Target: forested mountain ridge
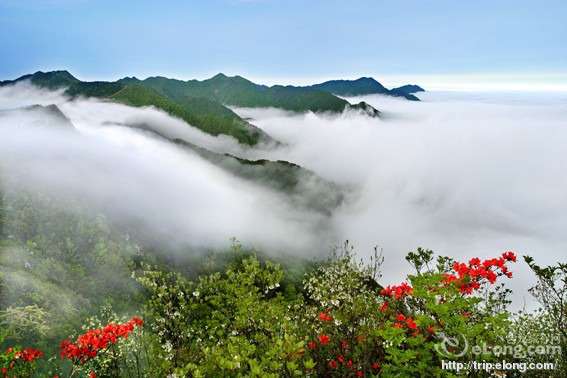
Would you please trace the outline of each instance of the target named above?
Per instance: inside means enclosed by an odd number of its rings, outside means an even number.
[[[314,89],[324,91],[341,96],[357,96],[373,94],[379,94],[396,97],[402,97],[408,100],[415,101],[419,101],[419,98],[413,95],[414,92],[424,91],[424,89],[415,85],[405,85],[401,87],[390,89],[387,88],[373,78],[369,77],[362,77],[355,80],[332,80],[317,84],[312,85],[304,88]]]
[[[271,107],[298,112],[310,111],[315,112],[328,112],[339,113],[347,109],[358,109],[360,104],[353,104],[326,91],[318,90],[314,88],[276,85],[270,87],[254,83],[240,76],[228,76],[220,73],[207,80],[191,80],[185,81],[161,77],[151,77],[144,80],[139,80],[135,78],[126,78],[118,81],[124,83],[135,83],[150,87],[162,94],[177,101],[189,98],[206,98],[226,105],[238,107]],[[374,116],[380,112],[368,112]]]
[[[226,106],[243,107],[271,107],[298,112],[322,112],[339,113],[350,109],[362,112],[371,117],[378,117],[380,112],[366,103],[353,104],[331,93],[313,88],[275,85],[271,87],[254,83],[240,76],[229,77],[223,74],[218,74],[207,80],[191,80],[185,81],[161,77],[152,77],[142,80],[132,77],[127,77],[113,82],[101,81],[88,82],[79,80],[67,71],[60,71],[40,72],[22,76],[14,80],[0,81],[0,87],[28,80],[36,86],[52,90],[63,89],[65,94],[72,97],[82,96],[106,99],[138,107],[153,106],[183,120],[207,133],[215,136],[221,134],[233,136],[241,143],[252,146],[260,142],[275,142],[269,136],[240,117]]]
[[[26,75],[14,80],[0,82],[0,86],[10,85],[21,81],[28,80],[36,86],[53,90],[58,89],[65,89],[65,94],[74,97],[78,96],[102,98],[138,107],[147,106],[153,106],[164,111],[173,116],[177,117],[211,135],[223,134],[233,136],[241,143],[249,145],[254,145],[261,141],[272,141],[272,139],[260,130],[242,119],[235,113],[221,104],[207,99],[190,97],[174,100],[154,90],[150,87],[132,83],[95,81],[91,82],[84,82],[77,79],[66,71],[54,71],[46,73],[38,72],[32,75]]]

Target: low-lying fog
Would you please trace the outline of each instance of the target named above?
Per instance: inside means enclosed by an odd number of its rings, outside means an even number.
[[[78,197],[120,220],[137,220],[156,239],[202,247],[226,247],[231,236],[274,253],[319,254],[345,239],[351,240],[363,257],[377,244],[385,255],[384,280],[388,283],[399,281],[409,267],[403,258],[407,251],[423,246],[456,258],[489,257],[510,249],[535,256],[542,264],[564,261],[567,244],[567,152],[567,93],[528,94],[524,93],[420,93],[421,103],[379,96],[368,96],[351,101],[365,100],[383,112],[382,120],[351,113],[336,116],[308,114],[298,115],[272,109],[234,109],[287,146],[279,149],[244,150],[231,139],[210,137],[154,109],[136,109],[92,100],[68,101],[59,93],[41,91],[24,84],[0,90],[0,109],[12,109],[34,104],[57,104],[78,130],[79,134],[52,127],[29,127],[37,121],[30,112],[14,111],[0,113],[0,168],[12,184],[17,176],[18,184]],[[294,206],[283,195],[233,176],[197,156],[143,132],[118,125],[128,123],[149,123],[166,135],[179,137],[217,152],[227,152],[250,158],[284,159],[301,165],[330,180],[351,188],[344,204],[329,217]],[[531,300],[526,290],[533,280],[522,261],[512,268],[517,276],[509,285],[516,290],[516,306]]]
[[[339,239],[352,239],[361,253],[370,251],[373,244],[382,247],[385,256],[384,277],[387,282],[395,281],[409,269],[403,258],[406,252],[420,245],[442,254],[467,259],[473,256],[489,257],[510,249],[535,256],[542,264],[567,260],[567,130],[567,93],[455,93],[419,93],[422,102],[412,102],[380,96],[365,96],[351,101],[365,100],[383,112],[383,120],[379,121],[350,114],[335,118],[320,117],[312,114],[295,116],[276,110],[238,109],[240,114],[254,119],[255,124],[280,140],[289,143],[291,148],[271,155],[294,161],[340,183],[357,184],[361,190],[354,202],[336,212],[332,220]],[[515,289],[515,304],[520,307],[524,300],[532,302],[526,291],[533,278],[522,261],[513,267],[517,277],[508,283]]]

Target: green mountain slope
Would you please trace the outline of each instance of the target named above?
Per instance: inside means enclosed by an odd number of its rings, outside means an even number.
[[[263,134],[259,129],[251,128],[249,124],[229,109],[220,104],[204,98],[189,98],[179,102],[175,102],[160,94],[151,88],[146,87],[138,84],[139,85],[127,85],[117,92],[113,94],[110,98],[116,101],[132,106],[140,107],[145,106],[154,106],[170,114],[183,120],[192,125],[198,125],[201,130],[212,135],[231,135],[241,142],[250,145],[255,145],[259,141]]]
[[[267,134],[245,121],[232,111],[220,103],[205,98],[169,96],[163,92],[158,91],[147,85],[142,85],[137,79],[123,80],[115,82],[83,82],[75,78],[68,71],[54,71],[46,73],[42,72],[23,76],[15,80],[0,82],[0,86],[9,85],[29,79],[33,84],[42,88],[55,89],[66,88],[65,93],[72,97],[82,96],[87,97],[105,98],[136,107],[153,106],[181,119],[205,132],[215,136],[220,134],[234,136],[241,144],[254,145],[261,141],[273,141]]]
[[[346,100],[331,94],[332,87],[324,86],[323,90],[313,87],[282,86],[278,85],[270,87],[257,84],[239,76],[230,77],[220,74],[206,80],[193,80],[185,81],[161,77],[151,77],[144,80],[127,77],[114,82],[97,81],[93,82],[82,82],[66,71],[52,71],[23,76],[15,80],[0,82],[0,86],[13,84],[25,80],[30,80],[33,84],[43,88],[54,89],[65,89],[65,93],[72,97],[82,96],[108,99],[136,107],[153,106],[181,119],[211,135],[229,135],[235,137],[241,144],[254,145],[261,141],[276,142],[259,129],[245,121],[225,105],[240,107],[271,107],[298,112],[325,112],[340,113],[346,110],[356,110],[372,117],[378,117],[380,112],[367,103],[351,104]],[[368,87],[364,93],[373,93],[374,84],[365,79],[357,85]],[[344,81],[341,93],[355,94],[360,92],[350,92],[346,89],[351,83]]]
[[[8,85],[27,80],[30,80],[32,84],[43,88],[52,89],[58,89],[70,86],[80,81],[73,76],[67,71],[56,71],[46,72],[38,71],[37,73],[25,75],[13,80],[0,81],[0,86]]]
[[[341,112],[352,106],[349,102],[330,93],[309,88],[289,86],[271,86],[259,85],[239,76],[229,77],[223,74],[219,74],[211,78],[203,81],[194,80],[184,81],[160,77],[152,77],[139,82],[143,85],[150,87],[162,94],[179,102],[192,97],[206,98],[223,104],[240,107],[273,107],[298,112],[312,111],[317,112]],[[121,82],[130,82],[135,79],[126,78]]]

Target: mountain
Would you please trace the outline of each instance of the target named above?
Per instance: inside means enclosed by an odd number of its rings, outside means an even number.
[[[392,92],[396,92],[406,94],[412,94],[420,92],[425,92],[425,89],[417,85],[405,85],[403,86],[391,89]]]
[[[234,76],[230,77],[220,73],[209,79],[200,81],[196,80],[184,81],[162,77],[151,77],[141,81],[130,78],[122,79],[121,82],[131,83],[135,82],[145,86],[150,87],[162,94],[177,101],[182,101],[188,98],[206,98],[226,105],[238,107],[271,107],[298,112],[310,111],[315,112],[330,112],[339,113],[351,108],[357,109],[356,105],[352,105],[347,101],[336,96],[326,91],[322,91],[312,88],[276,85],[271,87],[254,83],[240,76]],[[376,111],[371,113],[376,115],[380,113]]]
[[[414,92],[424,91],[424,89],[415,85],[407,85],[389,90],[373,78],[369,77],[362,77],[355,80],[332,80],[317,84],[312,85],[304,88],[308,88],[323,91],[341,96],[357,96],[373,94],[379,94],[397,97],[402,97],[412,101],[419,101],[419,98],[413,95]]]
[[[405,85],[403,86],[391,89],[390,92],[392,95],[396,95],[402,97],[419,101],[419,99],[413,93],[424,92],[426,91],[421,87],[417,85]]]
[[[344,200],[344,190],[336,184],[323,179],[313,172],[298,165],[284,160],[269,160],[265,159],[253,160],[243,158],[227,153],[215,152],[187,141],[181,138],[175,138],[167,136],[160,132],[152,125],[148,123],[132,123],[128,124],[115,124],[116,126],[129,127],[151,133],[152,135],[198,155],[218,167],[232,174],[241,178],[280,192],[286,195],[292,203],[301,208],[307,208],[329,216]]]
[[[260,142],[278,143],[267,134],[240,117],[226,106],[243,107],[272,107],[297,112],[321,112],[340,113],[346,110],[355,110],[372,117],[378,117],[380,112],[367,103],[350,104],[347,100],[340,98],[329,92],[315,88],[276,85],[270,87],[254,83],[240,76],[229,77],[221,73],[209,79],[184,81],[162,77],[152,77],[142,80],[132,77],[127,77],[114,82],[97,81],[89,82],[81,81],[66,71],[39,72],[29,75],[25,75],[17,79],[0,82],[0,86],[9,85],[26,80],[39,87],[51,89],[65,89],[65,94],[71,97],[80,96],[102,98],[138,107],[153,106],[181,119],[211,135],[231,135],[241,143],[252,146]]]
[[[28,80],[33,84],[40,87],[44,88],[53,89],[57,89],[70,86],[80,81],[73,76],[67,71],[57,71],[45,72],[39,71],[35,73],[22,76],[17,79],[13,80],[0,81],[0,86],[8,85],[13,84],[17,82]]]
[[[26,75],[14,80],[0,82],[0,86],[10,85],[27,80],[39,87],[51,89],[65,89],[65,94],[71,97],[92,97],[108,99],[128,105],[137,107],[148,106],[153,106],[173,116],[181,119],[205,132],[215,136],[221,134],[233,136],[241,143],[248,145],[255,145],[260,142],[276,142],[258,128],[248,123],[231,110],[219,103],[205,98],[183,97],[172,98],[162,94],[148,86],[138,84],[136,79],[107,82],[102,81],[84,82],[77,79],[66,71],[54,71],[45,73],[41,71],[31,75]]]
[[[311,88],[335,94],[343,96],[355,96],[373,94],[386,94],[390,91],[373,78],[367,77],[363,77],[355,80],[331,80],[323,83],[311,85],[307,88]]]
[[[245,121],[231,110],[219,103],[205,98],[184,98],[177,101],[172,100],[153,89],[139,84],[129,84],[110,96],[110,99],[132,106],[140,107],[145,106],[154,106],[193,125],[197,125],[202,131],[215,136],[222,134],[232,136],[242,143],[254,145],[261,141],[273,141],[266,133]]]

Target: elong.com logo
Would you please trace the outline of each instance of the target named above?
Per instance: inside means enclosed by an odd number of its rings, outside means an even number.
[[[521,344],[509,345],[489,345],[485,343],[471,345],[463,334],[459,334],[455,336],[450,336],[443,333],[438,335],[441,340],[435,347],[436,352],[445,357],[454,359],[462,357],[468,353],[476,357],[491,355],[496,357],[507,356],[515,358],[523,358],[535,356],[557,356],[561,354],[561,347],[558,341],[543,345],[525,345]]]

